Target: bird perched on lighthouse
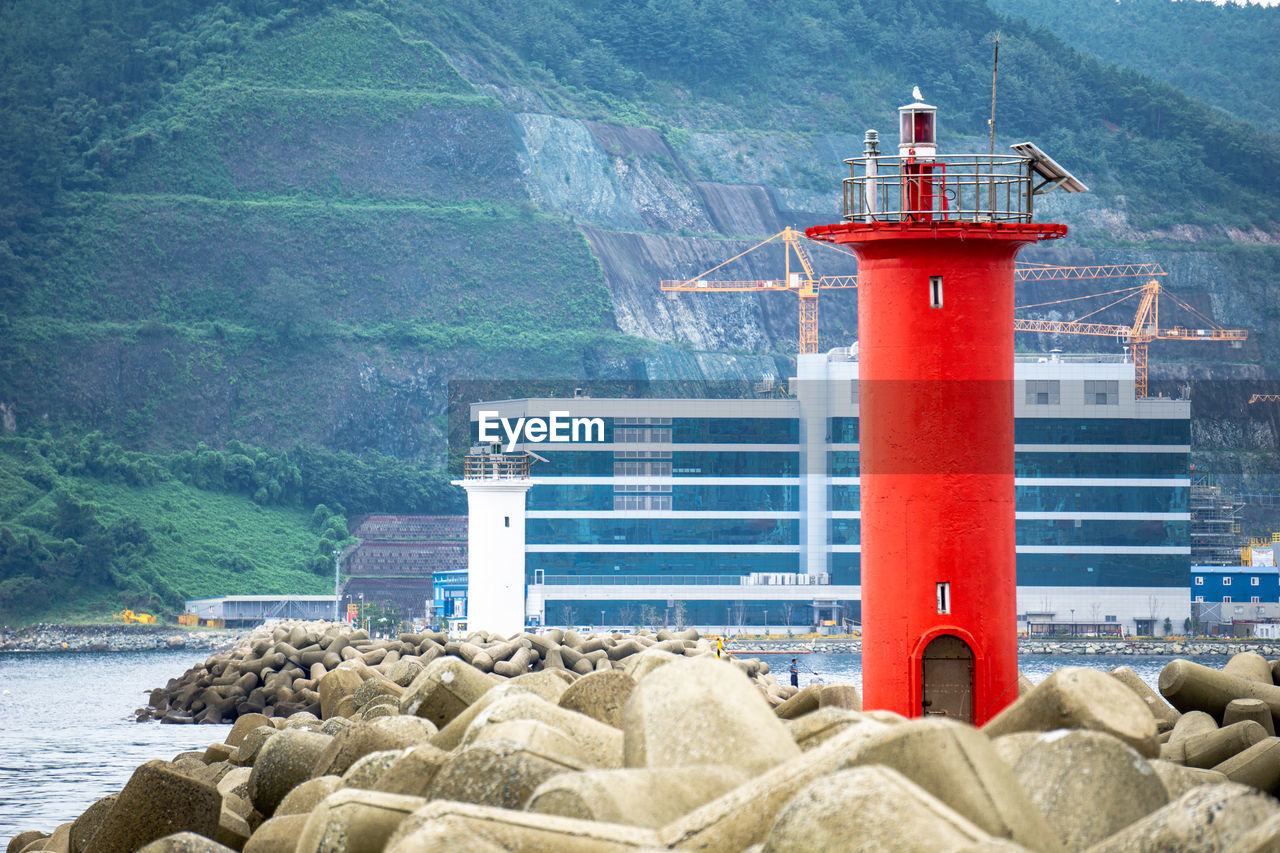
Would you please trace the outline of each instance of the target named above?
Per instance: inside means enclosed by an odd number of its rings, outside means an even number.
[[[923,97],[918,85],[913,87],[912,94],[913,97],[916,102],[923,102]]]

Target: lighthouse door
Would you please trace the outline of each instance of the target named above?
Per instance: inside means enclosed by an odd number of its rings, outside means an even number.
[[[923,714],[947,716],[965,722],[973,722],[973,652],[962,639],[949,635],[935,637],[925,648],[922,667],[923,689]]]

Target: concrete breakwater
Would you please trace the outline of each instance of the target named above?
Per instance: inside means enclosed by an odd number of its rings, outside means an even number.
[[[229,648],[248,633],[243,630],[187,629],[156,625],[71,625],[42,623],[25,628],[0,630],[0,651],[139,651],[174,648],[219,650]],[[1120,642],[1081,638],[1077,639],[1019,640],[1019,654],[1075,655],[1082,654],[1110,655],[1229,656],[1244,651],[1254,651],[1269,657],[1280,657],[1280,642],[1249,640],[1162,640],[1158,639],[1128,640]],[[734,651],[742,649],[772,653],[784,653],[796,650],[833,654],[859,654],[862,642],[856,639],[795,639],[774,637],[766,639],[728,639],[724,648]]]
[[[151,693],[149,707],[138,714],[139,721],[157,718],[169,723],[218,723],[232,721],[247,713],[284,718],[300,711],[318,715],[323,711],[320,684],[331,671],[353,667],[378,673],[383,679],[404,688],[436,658],[455,657],[480,672],[511,678],[532,671],[558,670],[578,676],[621,668],[632,657],[651,650],[688,657],[715,656],[715,647],[695,630],[642,632],[632,636],[587,634],[552,629],[542,634],[521,633],[510,638],[475,631],[464,640],[451,640],[443,633],[402,634],[394,639],[371,639],[365,631],[318,623],[314,626],[301,623],[282,628],[256,630],[229,652],[217,654]],[[779,705],[796,692],[794,687],[778,684],[767,663],[753,659],[732,661],[752,681],[771,705]],[[344,717],[351,709],[345,706],[335,712]],[[368,690],[376,690],[380,681],[371,681]],[[352,697],[352,704],[371,697]]]
[[[1254,653],[1237,654],[1220,670],[1174,659],[1160,676],[1160,696],[1126,670],[1061,669],[1033,687],[981,729],[936,717],[913,721],[882,711],[864,711],[852,685],[812,685],[776,703],[740,663],[717,660],[700,638],[656,636],[642,649],[584,673],[552,666],[501,675],[453,654],[403,655],[388,665],[349,655],[318,680],[319,713],[241,714],[223,743],[140,766],[126,786],[47,835],[32,831],[13,838],[7,853],[21,850],[171,853],[319,853],[325,851],[416,853],[427,851],[614,853],[671,850],[778,852],[825,850],[968,851],[1051,853],[1145,851],[1260,853],[1280,848],[1280,739],[1273,735],[1280,699],[1272,663]],[[295,626],[255,637],[241,660],[263,660],[254,643],[366,641],[336,626]],[[606,638],[565,634],[560,648]],[[476,647],[510,641],[480,635]]]
[[[42,623],[20,629],[5,629],[0,632],[0,651],[30,652],[61,651],[141,651],[167,649],[221,649],[229,647],[243,635],[244,631],[174,628],[169,626],[132,624],[76,625],[47,624]]]

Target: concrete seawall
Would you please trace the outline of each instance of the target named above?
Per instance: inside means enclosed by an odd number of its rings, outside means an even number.
[[[229,648],[247,634],[248,630],[191,629],[164,625],[81,625],[39,624],[28,628],[0,630],[0,651],[135,651],[172,648],[211,650]],[[1230,656],[1240,652],[1254,652],[1270,657],[1280,657],[1280,641],[1263,641],[1251,639],[1140,639],[1115,641],[1084,638],[1055,640],[1019,640],[1019,654],[1072,655],[1108,655]],[[791,639],[774,637],[767,639],[740,638],[726,641],[726,649],[782,653],[800,649],[829,654],[858,654],[862,649],[858,639]]]
[[[162,625],[117,624],[79,625],[38,624],[24,629],[5,629],[0,632],[0,651],[24,652],[139,651],[173,649],[216,650],[230,647],[247,632],[237,630],[191,629]]]

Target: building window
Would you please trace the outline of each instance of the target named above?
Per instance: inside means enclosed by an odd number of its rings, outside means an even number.
[[[1259,578],[1255,576],[1250,578],[1250,582],[1251,586],[1260,586]]]
[[[510,517],[508,516],[504,516],[504,527],[510,528]]]
[[[943,281],[943,276],[929,276],[930,302],[930,307],[935,309],[943,307],[943,293],[942,289]]]
[[[1202,586],[1204,582],[1203,576],[1196,576],[1194,579],[1194,584],[1198,586]]]
[[[1198,603],[1203,603],[1204,601],[1204,597],[1203,595],[1199,595],[1195,597],[1195,601]]]
[[[644,426],[653,425],[671,426],[673,420],[668,417],[619,417],[614,419],[615,425],[640,425]]]
[[[1060,403],[1060,382],[1056,380],[1026,380],[1025,401],[1027,405],[1056,405]]]
[[[1232,578],[1228,576],[1222,578],[1222,586],[1228,586],[1232,585]]]
[[[1250,602],[1255,604],[1260,603],[1260,597],[1258,596],[1252,596],[1250,600]]]
[[[942,582],[936,584],[937,600],[937,612],[940,614],[945,614],[950,612],[950,582]]]
[[[1117,615],[1107,615],[1104,617],[1104,621],[1113,623],[1118,621]]]
[[[1084,380],[1083,384],[1085,405],[1095,405],[1106,406],[1119,404],[1119,380]]]
[[[1233,600],[1231,596],[1223,596],[1222,601],[1222,603],[1232,603]]]
[[[652,461],[646,460],[642,461],[624,457],[620,453],[614,462],[614,477],[668,477],[672,475],[672,465],[670,461]]]
[[[672,428],[632,427],[615,427],[614,434],[614,443],[672,443]]]
[[[648,495],[642,494],[614,494],[614,509],[618,511],[639,510],[662,510],[669,511],[672,507],[671,503],[672,499],[671,495],[667,494]]]

